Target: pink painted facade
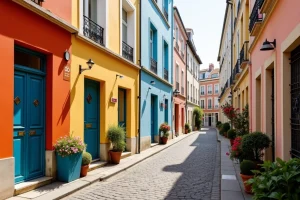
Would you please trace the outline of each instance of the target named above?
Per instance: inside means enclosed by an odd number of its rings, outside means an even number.
[[[250,72],[250,127],[251,131],[261,131],[269,135],[274,141],[274,149],[270,148],[266,154],[266,159],[272,160],[277,157],[287,160],[292,157],[300,157],[300,140],[299,125],[294,126],[300,122],[299,118],[297,90],[290,90],[297,84],[299,79],[294,77],[300,77],[300,71],[292,70],[294,65],[300,64],[299,61],[290,60],[292,52],[295,52],[295,48],[300,48],[300,14],[299,10],[300,4],[300,0],[264,0],[262,7],[257,11],[264,14],[262,22],[257,22],[251,33],[250,46],[250,57],[251,61]],[[263,44],[266,39],[271,42],[276,38],[276,46],[274,50],[264,51],[260,50]],[[251,9],[250,13],[255,11],[255,0],[250,0]]]
[[[186,33],[185,28],[180,16],[178,9],[175,6],[174,11],[174,35],[175,33],[174,42],[174,54],[173,52],[174,57],[173,62],[174,60],[173,79],[173,91],[178,90],[179,94],[173,98],[173,122],[175,134],[178,135],[184,133],[184,127],[186,120],[186,42],[188,38]]]
[[[202,120],[204,126],[216,126],[216,122],[219,121],[219,117],[220,111],[219,104],[218,100],[220,92],[219,79],[219,69],[214,69],[214,68],[213,64],[210,64],[210,68],[209,69],[205,69],[200,71],[200,107],[203,111],[204,115]]]

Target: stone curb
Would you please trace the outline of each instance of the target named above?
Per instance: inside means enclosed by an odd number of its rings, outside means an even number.
[[[185,139],[198,132],[197,130],[186,135],[184,134],[180,136],[182,137],[172,139],[169,144],[163,145],[165,146],[159,145],[152,148],[160,148],[155,151],[144,157],[139,159],[139,158],[128,165],[123,167],[119,167],[119,165],[116,165],[112,167],[112,169],[107,170],[108,174],[104,174],[105,172],[101,174],[90,175],[89,177],[84,177],[77,180],[73,182],[67,184],[59,188],[47,193],[39,195],[39,196],[31,198],[27,198],[23,196],[27,194],[26,193],[10,198],[10,200],[18,200],[39,199],[43,200],[52,199],[56,200],[61,199],[72,194],[73,193],[90,185],[96,182],[107,180],[109,178],[120,173],[121,172],[126,170],[147,159],[155,155]],[[137,155],[142,155],[140,154],[135,154],[127,158],[132,158],[132,156]],[[87,181],[87,178],[91,179]],[[33,191],[29,191],[28,193],[32,192]],[[55,182],[51,183],[54,184]],[[149,150],[151,149],[150,147]],[[46,187],[48,186],[43,186]]]

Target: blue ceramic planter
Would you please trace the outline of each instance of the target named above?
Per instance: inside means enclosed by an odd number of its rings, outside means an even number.
[[[82,153],[78,153],[69,156],[63,157],[56,154],[57,160],[57,179],[64,182],[70,182],[75,180],[79,178],[80,176],[81,165],[82,159]]]

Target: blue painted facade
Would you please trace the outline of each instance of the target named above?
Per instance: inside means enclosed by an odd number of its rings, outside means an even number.
[[[161,123],[167,122],[171,127],[172,131],[172,100],[173,60],[173,0],[148,0],[141,0],[141,66],[142,64],[141,83],[141,137],[150,136],[153,143],[153,133],[156,137],[159,133],[158,129]],[[157,72],[151,68],[151,57],[157,62]],[[166,80],[164,73],[164,69],[168,70],[168,78],[167,80],[168,84],[162,80]],[[164,13],[164,9],[168,15],[167,21]],[[151,84],[151,80],[155,82],[155,84]]]

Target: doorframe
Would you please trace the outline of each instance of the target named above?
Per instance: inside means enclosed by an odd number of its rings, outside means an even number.
[[[29,67],[28,66],[24,66],[17,64],[16,65],[14,60],[14,76],[16,71],[19,72],[27,73],[33,75],[39,76],[43,78],[43,80],[42,93],[44,106],[43,107],[43,119],[42,121],[43,125],[44,133],[42,137],[42,148],[41,150],[45,152],[41,154],[42,156],[41,170],[42,172],[41,176],[32,178],[26,179],[26,174],[28,177],[28,171],[24,170],[24,180],[20,181],[16,183],[15,176],[14,177],[14,184],[17,184],[35,179],[44,176],[46,171],[46,154],[45,156],[46,150],[46,129],[47,131],[46,125],[47,127],[46,120],[46,106],[47,102],[46,93],[47,95],[46,89],[47,73],[46,75],[47,56],[43,54],[18,45],[14,45],[14,51],[19,51],[30,55],[34,55],[40,58],[41,60],[41,70],[37,70]],[[27,152],[24,159],[28,161],[28,156]],[[31,114],[27,113],[25,115],[28,119],[30,115]],[[14,171],[15,169],[16,161],[15,163],[14,161]],[[28,164],[24,160],[24,165]],[[14,129],[14,123],[13,125],[13,131]],[[26,97],[27,95],[27,90],[26,92]],[[14,144],[14,139],[12,141]],[[28,142],[28,139],[25,141]],[[24,150],[27,151],[28,149]],[[14,113],[14,108],[13,111]]]

